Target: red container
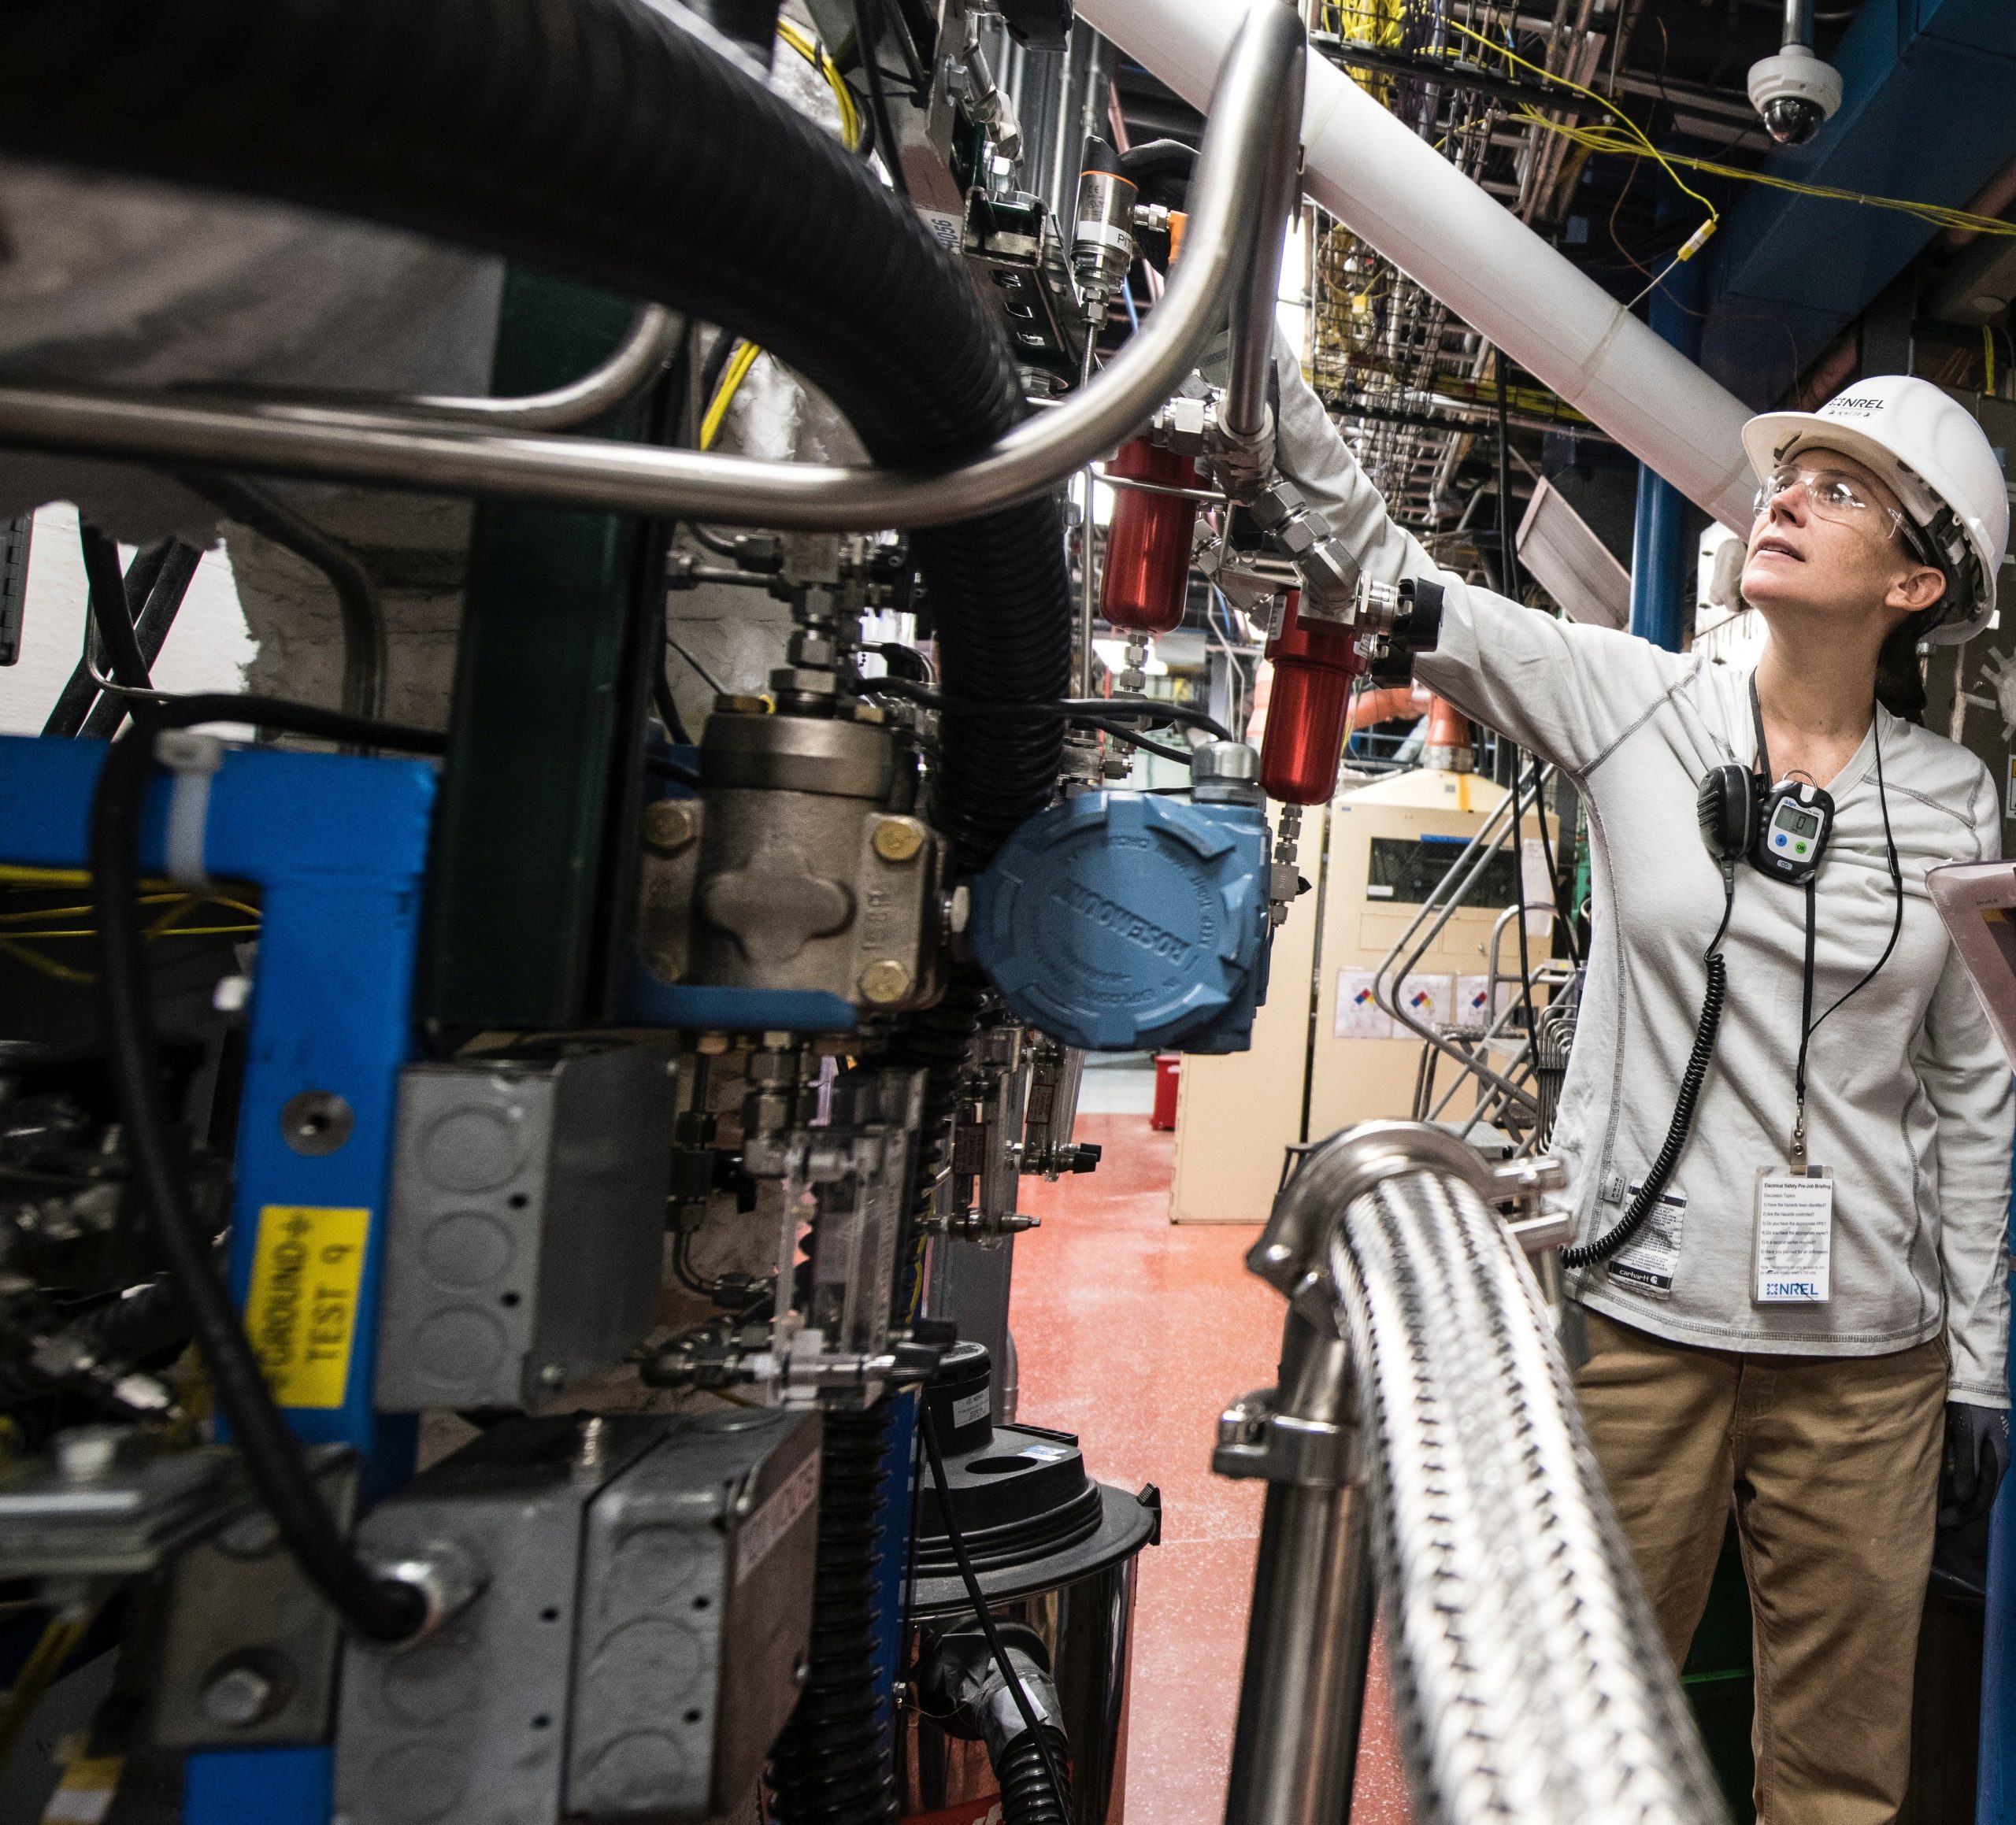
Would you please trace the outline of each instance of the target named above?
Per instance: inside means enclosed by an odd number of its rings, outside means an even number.
[[[1155,1077],[1154,1102],[1150,1120],[1151,1129],[1171,1131],[1176,1127],[1181,1057],[1180,1054],[1157,1054],[1154,1058]]]
[[[1150,635],[1168,633],[1180,624],[1184,612],[1197,502],[1187,498],[1118,488],[1108,535],[1100,607],[1106,620],[1116,629]],[[1195,488],[1199,483],[1195,461],[1140,438],[1122,445],[1106,468],[1109,476],[1149,481],[1166,487]]]
[[[1267,796],[1282,805],[1308,805],[1329,802],[1339,774],[1352,683],[1366,666],[1355,649],[1353,630],[1340,624],[1300,620],[1299,591],[1290,590],[1285,597],[1280,628],[1269,640],[1266,656],[1274,668],[1261,759],[1260,781]]]

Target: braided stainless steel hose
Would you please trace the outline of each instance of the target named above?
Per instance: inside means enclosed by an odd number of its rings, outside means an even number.
[[[1727,1815],[1589,1450],[1547,1307],[1516,1238],[1469,1182],[1436,1170],[1388,1175],[1350,1199],[1328,1250],[1340,1328],[1356,1362],[1373,1494],[1374,1548],[1418,1821],[1425,1825],[1518,1820],[1521,1825],[1726,1821]]]

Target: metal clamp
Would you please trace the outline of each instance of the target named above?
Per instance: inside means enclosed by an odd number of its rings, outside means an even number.
[[[1232,1479],[1258,1479],[1306,1487],[1334,1488],[1362,1480],[1362,1458],[1358,1429],[1354,1424],[1328,1422],[1280,1411],[1280,1390],[1271,1387],[1254,1391],[1233,1402],[1221,1416],[1212,1467],[1215,1474]]]
[[[1296,1309],[1321,1330],[1334,1335],[1336,1307],[1328,1263],[1329,1239],[1345,1209],[1387,1178],[1424,1171],[1443,1173],[1469,1183],[1487,1203],[1513,1207],[1512,1231],[1529,1253],[1556,1246],[1566,1237],[1567,1220],[1537,1208],[1544,1198],[1565,1188],[1566,1172],[1559,1161],[1550,1159],[1519,1161],[1495,1167],[1472,1148],[1443,1130],[1424,1124],[1394,1120],[1363,1123],[1336,1136],[1310,1154],[1276,1199],[1266,1230],[1245,1258],[1248,1269],[1285,1294]]]

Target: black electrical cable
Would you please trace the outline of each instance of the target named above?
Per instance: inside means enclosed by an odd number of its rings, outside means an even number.
[[[910,200],[907,180],[902,168],[899,144],[892,126],[878,54],[880,31],[869,27],[871,16],[877,28],[882,22],[879,0],[851,0],[858,53],[866,76],[876,143],[881,149],[882,162],[896,191],[906,203]]]
[[[668,631],[665,636],[665,645],[672,651],[676,653],[706,685],[718,695],[724,694],[721,685],[694,656],[691,652]]]
[[[343,713],[353,717],[376,719],[384,713],[387,630],[375,579],[355,555],[264,486],[228,474],[191,474],[180,477],[184,485],[235,521],[302,559],[323,576],[336,597],[343,635],[343,664],[341,701]]]
[[[210,1263],[210,1246],[197,1216],[161,1087],[162,1061],[146,981],[139,897],[141,820],[158,737],[165,731],[225,720],[335,741],[440,754],[446,739],[433,731],[369,723],[317,708],[251,696],[211,694],[134,705],[132,726],[109,751],[93,799],[90,842],[92,893],[101,950],[101,996],[110,1071],[128,1148],[165,1263],[187,1309],[193,1335],[254,1486],[304,1573],[359,1634],[384,1642],[408,1638],[424,1623],[427,1600],[415,1586],[380,1576],[351,1548],[321,1500],[298,1445],[272,1397],[240,1317]]]
[[[93,637],[87,614],[83,652],[40,731],[44,736],[76,737],[82,732],[101,695],[90,664]],[[138,550],[124,580],[128,613],[139,629],[145,607],[171,553],[177,549],[177,542],[169,539]],[[143,658],[150,658],[143,633],[140,636]],[[123,719],[123,705],[117,712]]]
[[[669,641],[660,648],[659,661],[650,683],[654,706],[670,739],[680,746],[692,746],[691,738],[680,718],[671,688],[665,654],[669,648]]]
[[[135,637],[149,670],[157,662],[195,578],[203,554],[196,547],[176,540],[164,542],[165,555],[135,616]],[[75,732],[87,739],[111,739],[125,719],[128,699],[109,691],[99,694]],[[137,557],[127,576],[129,606],[134,602],[135,573],[141,570],[141,560]]]
[[[1056,1766],[1046,1731],[1012,1664],[972,1563],[956,1513],[928,1400],[920,1395],[917,1405],[919,1426],[950,1545],[964,1586],[991,1654],[1027,1729],[1040,1745],[1043,1767],[1059,1820],[1069,1820],[1072,1816],[1066,1787]]]
[[[113,681],[130,690],[146,691],[152,689],[149,668],[139,646],[116,542],[97,528],[80,520],[80,536],[88,589],[89,614]]]
[[[1517,602],[1520,587],[1515,540],[1510,514],[1508,398],[1506,354],[1501,348],[1494,351],[1496,399],[1496,471],[1501,574],[1506,598]],[[1508,742],[1512,752],[1513,789],[1511,819],[1514,856],[1515,901],[1520,909],[1516,922],[1521,982],[1522,1025],[1530,1039],[1535,1014],[1529,944],[1526,927],[1523,836],[1518,783],[1521,766],[1521,750],[1516,742]],[[1535,763],[1536,797],[1538,800],[1538,760]],[[1546,810],[1541,804],[1539,811],[1544,826]]]
[[[1607,1260],[1631,1240],[1656,1206],[1687,1141],[1714,1049],[1726,991],[1727,969],[1720,949],[1732,910],[1736,862],[1732,859],[1722,863],[1725,896],[1723,916],[1705,956],[1707,983],[1695,1037],[1665,1141],[1629,1209],[1611,1230],[1587,1243],[1562,1249],[1558,1259],[1565,1268],[1581,1268]]]
[[[1206,713],[1150,698],[1119,694],[1110,698],[1065,698],[1045,701],[1002,703],[951,698],[907,680],[891,678],[863,681],[863,688],[899,696],[933,710],[988,720],[1009,720],[1055,715],[1077,723],[1102,718],[1110,722],[1124,713],[1138,711],[1151,720],[1199,727],[1222,742],[1233,739],[1221,724]]]
[[[1581,949],[1567,907],[1563,905],[1555,847],[1549,830],[1547,805],[1544,795],[1537,799],[1539,834],[1555,911],[1567,948],[1570,965],[1579,968],[1582,961]]]

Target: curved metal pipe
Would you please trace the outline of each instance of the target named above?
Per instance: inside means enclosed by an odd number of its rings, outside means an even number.
[[[1288,5],[1257,7],[1241,28],[1220,72],[1193,185],[1184,254],[1149,321],[1091,384],[1054,410],[1033,414],[969,463],[944,474],[908,475],[877,468],[774,463],[595,440],[497,435],[452,424],[309,405],[246,406],[219,400],[0,387],[0,444],[45,450],[546,502],[645,515],[699,518],[711,523],[836,531],[939,525],[973,517],[1033,496],[1134,434],[1179,384],[1224,321],[1232,287],[1244,276],[1253,241],[1250,203],[1277,145],[1281,98],[1303,56],[1303,27]]]
[[[1334,1138],[1307,1158],[1283,1191],[1250,1265],[1290,1294],[1314,1362],[1317,1337],[1336,1338],[1353,1372],[1395,1691],[1404,1713],[1418,1816],[1451,1825],[1481,1825],[1509,1819],[1554,1825],[1606,1817],[1710,1823],[1728,1819],[1584,1434],[1552,1316],[1524,1249],[1560,1239],[1558,1223],[1508,1224],[1487,1201],[1551,1185],[1538,1166],[1522,1185],[1436,1128],[1374,1123]],[[1345,1657],[1350,1644],[1312,1638],[1296,1610],[1279,1604],[1280,1635],[1249,1642],[1246,1690],[1282,1690],[1282,1670]],[[1339,1816],[1334,1791],[1281,1783],[1263,1812],[1228,1806],[1228,1817],[1277,1825],[1329,1825]],[[1317,1557],[1286,1560],[1284,1535],[1269,1564],[1265,1535],[1256,1591]],[[1330,1762],[1340,1760],[1340,1726],[1328,1738]]]
[[[683,315],[657,304],[640,305],[621,342],[602,364],[571,383],[539,394],[512,397],[387,394],[332,389],[266,388],[254,386],[232,389],[233,395],[247,399],[261,411],[288,408],[326,408],[369,413],[387,413],[457,420],[481,426],[526,430],[559,430],[586,423],[620,405],[650,383],[676,354],[687,324]]]
[[[1269,399],[1283,245],[1289,219],[1301,202],[1301,124],[1293,107],[1280,106],[1276,112],[1252,209],[1254,242],[1243,280],[1235,291],[1230,306],[1230,357],[1222,413],[1225,429],[1234,439],[1249,440],[1264,436],[1270,424]],[[1298,50],[1287,77],[1286,94],[1299,93],[1305,80],[1306,52]]]

